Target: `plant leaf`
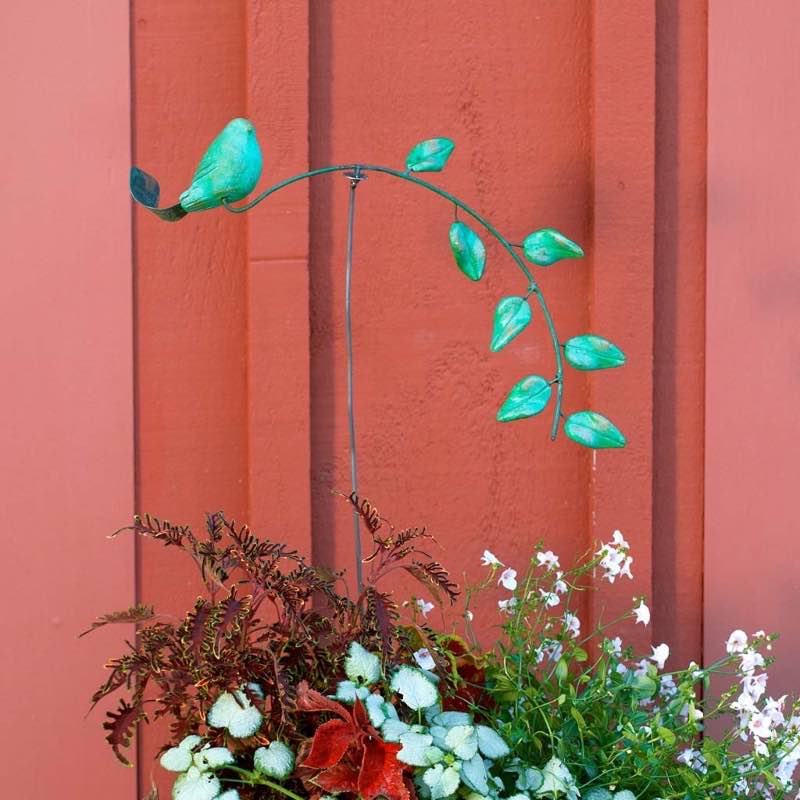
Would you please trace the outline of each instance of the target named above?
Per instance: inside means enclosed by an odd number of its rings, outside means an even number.
[[[112,612],[101,616],[86,630],[79,635],[79,639],[92,631],[109,624],[130,623],[138,623],[151,619],[155,616],[154,607],[142,604],[138,604],[121,611]]]
[[[317,728],[312,740],[311,749],[301,766],[316,769],[323,769],[328,768],[338,763],[354,740],[356,732],[352,724],[347,723],[342,720],[334,719],[324,723]]]
[[[468,725],[460,725],[450,728],[445,737],[445,742],[448,748],[461,760],[469,760],[478,752],[478,742],[474,726]]]
[[[420,670],[402,666],[392,677],[391,686],[392,690],[400,694],[403,702],[413,710],[423,709],[435,704],[438,699],[438,691]]]
[[[488,782],[488,774],[483,760],[479,752],[470,759],[462,762],[461,769],[461,778],[467,787],[485,797],[490,794]]]
[[[565,357],[568,363],[575,368],[581,370],[595,370],[620,367],[625,364],[626,359],[624,353],[615,345],[605,338],[591,334],[587,334],[570,338],[564,346]]]
[[[575,442],[594,449],[622,448],[627,444],[624,436],[609,419],[596,412],[587,410],[572,414],[565,422],[564,429],[567,436]]]
[[[121,700],[117,710],[107,712],[108,720],[103,723],[103,728],[108,731],[106,738],[118,760],[126,766],[132,766],[119,750],[123,747],[129,747],[137,723],[147,718],[139,706],[128,704],[125,700]]]
[[[459,269],[469,278],[474,281],[480,280],[484,272],[486,260],[486,251],[483,243],[479,236],[461,221],[456,221],[451,224],[449,237],[452,251]]]
[[[501,299],[496,308],[494,318],[493,334],[490,348],[492,352],[498,352],[503,348],[528,326],[531,320],[532,314],[531,308],[526,298],[515,296],[510,296]]]
[[[540,266],[548,266],[562,259],[569,258],[579,258],[584,256],[584,252],[580,246],[553,228],[545,228],[533,232],[523,241],[523,252],[528,260]]]
[[[449,138],[442,137],[424,140],[415,145],[409,153],[406,160],[406,167],[409,172],[438,172],[443,169],[454,149],[455,143]]]
[[[552,393],[552,387],[546,379],[537,375],[531,375],[524,378],[514,386],[497,413],[497,421],[506,422],[530,417],[540,413],[546,407]]]
[[[397,754],[397,759],[408,765],[423,767],[432,766],[426,755],[427,750],[432,746],[432,735],[409,731],[400,737],[400,741],[402,748]]]
[[[510,748],[498,733],[489,727],[484,725],[476,725],[476,731],[479,750],[485,757],[493,760],[504,757],[510,753]]]
[[[253,757],[254,768],[259,772],[270,777],[282,780],[288,777],[294,769],[295,757],[293,752],[285,743],[275,740],[270,743],[268,747],[261,747],[256,750]]]
[[[376,682],[381,675],[380,657],[369,652],[357,642],[353,641],[350,646],[348,655],[345,660],[345,673],[350,680],[367,686]]]

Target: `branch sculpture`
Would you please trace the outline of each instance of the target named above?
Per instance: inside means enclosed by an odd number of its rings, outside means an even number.
[[[464,212],[500,243],[525,278],[527,286],[523,294],[504,297],[497,304],[490,347],[493,353],[503,349],[527,327],[533,317],[529,297],[534,296],[546,323],[554,357],[554,372],[551,378],[534,374],[524,377],[513,387],[497,413],[497,421],[504,422],[532,417],[545,410],[555,389],[550,439],[555,440],[563,418],[565,434],[576,443],[595,449],[620,448],[626,445],[625,437],[609,419],[595,411],[584,410],[565,415],[563,411],[564,389],[564,361],[578,370],[596,370],[623,366],[625,355],[615,344],[600,336],[589,334],[574,337],[562,344],[542,291],[525,261],[544,268],[564,259],[581,258],[584,254],[580,246],[552,227],[540,229],[528,235],[521,244],[514,244],[477,211],[449,192],[419,177],[417,173],[442,171],[455,147],[452,139],[434,138],[419,142],[408,154],[404,171],[385,166],[357,163],[330,166],[298,174],[271,186],[243,205],[232,205],[253,192],[261,174],[262,160],[253,125],[247,120],[235,119],[219,134],[201,160],[189,188],[181,194],[179,203],[167,208],[159,208],[160,187],[157,179],[136,167],[131,169],[130,188],[134,199],[164,220],[174,222],[192,212],[218,207],[237,214],[251,210],[271,195],[296,182],[331,173],[344,172],[351,180],[351,191],[368,172],[385,174],[413,184],[434,193],[454,205],[455,218],[450,227],[450,243],[457,266],[471,281],[480,281],[486,268],[486,249],[480,237],[458,217],[458,211]],[[352,227],[350,218],[348,256],[348,290]]]

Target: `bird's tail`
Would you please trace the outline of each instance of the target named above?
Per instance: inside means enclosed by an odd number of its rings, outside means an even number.
[[[163,220],[171,222],[178,221],[189,213],[179,203],[167,208],[148,208],[156,215]]]
[[[145,207],[160,218],[166,221],[173,222],[181,219],[189,213],[179,203],[168,208],[158,208],[160,189],[159,182],[152,176],[135,166],[130,170],[130,191],[134,200]]]

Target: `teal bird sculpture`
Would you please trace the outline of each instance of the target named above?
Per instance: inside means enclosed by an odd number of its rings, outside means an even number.
[[[225,201],[234,202],[243,198],[255,188],[262,171],[262,156],[253,124],[246,119],[236,118],[227,124],[211,144],[199,163],[189,187],[181,195],[178,203],[168,208],[158,208],[160,186],[155,178],[137,167],[131,168],[130,187],[133,198],[161,218],[170,221],[177,221],[190,212],[219,207]]]

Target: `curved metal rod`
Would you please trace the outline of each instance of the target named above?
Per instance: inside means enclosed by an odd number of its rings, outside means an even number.
[[[561,414],[563,394],[563,363],[560,344],[552,317],[542,294],[532,274],[512,245],[486,218],[453,195],[437,186],[406,172],[383,166],[351,163],[320,168],[296,175],[267,188],[250,201],[241,206],[233,206],[223,199],[223,206],[231,213],[243,213],[253,208],[274,193],[294,183],[320,175],[357,169],[363,172],[383,173],[420,186],[444,198],[469,215],[484,227],[501,245],[508,253],[525,276],[529,286],[529,294],[535,294],[548,328],[554,352],[556,364],[556,375],[553,382],[557,384],[557,393],[550,439],[556,440]]]

